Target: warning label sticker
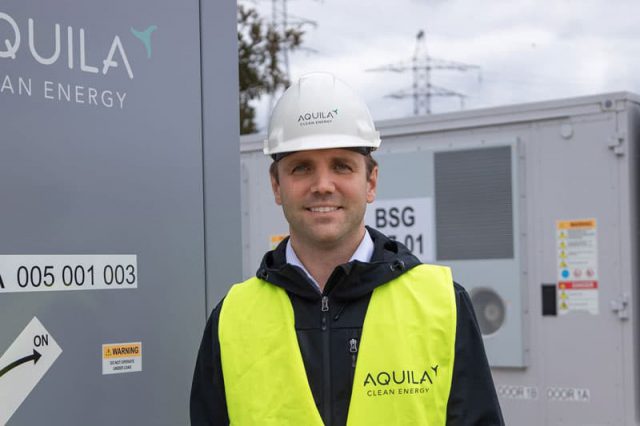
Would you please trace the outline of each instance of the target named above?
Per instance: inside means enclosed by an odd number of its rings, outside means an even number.
[[[274,250],[282,240],[283,240],[289,235],[287,234],[276,234],[270,236],[270,250]]]
[[[134,342],[130,343],[102,344],[102,375],[137,372],[142,371],[142,342]]]
[[[572,312],[585,312],[595,315],[599,314],[598,283],[598,275],[597,228],[595,219],[581,219],[577,220],[556,221],[556,233],[558,310],[559,314],[566,314]]]

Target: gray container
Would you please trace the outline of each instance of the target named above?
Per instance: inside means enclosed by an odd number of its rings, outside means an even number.
[[[6,0],[0,7],[0,355],[0,423],[12,426],[50,425],[188,425],[189,390],[196,356],[208,312],[230,284],[241,279],[238,126],[236,3],[209,1],[101,1],[29,2]]]
[[[613,93],[594,96],[379,122],[384,143],[375,156],[381,165],[377,201],[368,208],[365,222],[405,242],[424,261],[452,266],[454,276],[471,294],[507,423],[517,425],[637,425],[638,421],[638,320],[634,307],[638,300],[638,164],[638,121],[640,117],[640,97],[629,93]],[[269,159],[261,153],[263,136],[253,135],[241,139],[244,276],[253,275],[263,253],[288,229],[281,212],[273,201],[268,176]]]

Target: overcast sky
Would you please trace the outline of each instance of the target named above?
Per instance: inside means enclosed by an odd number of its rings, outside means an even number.
[[[331,71],[351,85],[366,99],[375,120],[413,115],[412,99],[395,100],[384,96],[412,86],[411,73],[366,72],[369,68],[411,60],[415,45],[415,37],[419,30],[425,30],[429,56],[436,58],[481,66],[481,73],[473,71],[437,70],[432,72],[432,83],[466,95],[465,109],[470,109],[625,90],[640,93],[640,1],[636,0],[304,0],[288,0],[288,9],[293,21],[297,17],[315,21],[318,25],[305,27],[304,45],[317,52],[295,52],[290,56],[292,80],[306,72],[320,70]],[[435,98],[432,103],[432,113],[460,110],[458,98]],[[241,0],[258,8],[266,18],[271,18],[271,0]],[[264,101],[257,112],[261,128],[265,125],[268,106]]]

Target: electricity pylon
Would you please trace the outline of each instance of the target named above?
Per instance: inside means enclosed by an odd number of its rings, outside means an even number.
[[[466,95],[431,83],[431,73],[435,70],[454,70],[461,71],[480,70],[480,66],[452,61],[438,59],[430,56],[427,51],[425,32],[421,29],[416,36],[416,41],[413,55],[410,61],[389,64],[366,70],[377,72],[401,72],[412,71],[413,83],[411,89],[406,89],[394,92],[386,96],[396,99],[413,98],[414,108],[414,115],[431,114],[431,98],[436,97],[459,97],[463,110]]]

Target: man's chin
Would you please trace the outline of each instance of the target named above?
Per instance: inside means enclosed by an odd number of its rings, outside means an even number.
[[[344,236],[340,231],[329,226],[317,226],[312,230],[307,229],[297,237],[307,241],[307,243],[321,247],[331,247],[339,244],[343,240]]]

